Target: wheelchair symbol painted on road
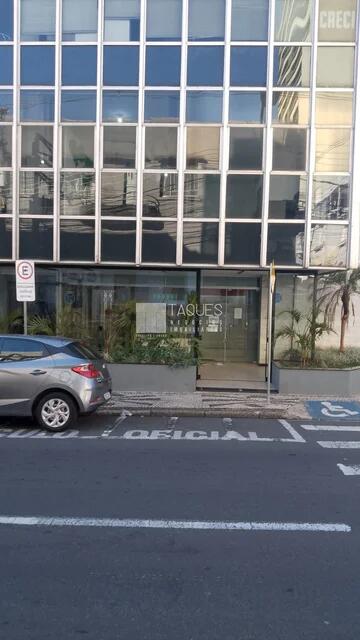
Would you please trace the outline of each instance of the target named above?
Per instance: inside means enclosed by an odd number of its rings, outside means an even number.
[[[336,400],[332,401],[307,401],[306,404],[308,410],[312,418],[321,419],[326,418],[348,420],[360,420],[360,404],[356,402],[338,401]]]

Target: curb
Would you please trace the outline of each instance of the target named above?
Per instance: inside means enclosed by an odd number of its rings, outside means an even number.
[[[125,410],[130,412],[132,416],[157,417],[229,417],[275,419],[288,419],[288,411],[277,408],[268,408],[255,410],[243,408],[239,409],[227,409],[223,408],[215,409],[172,407],[158,407],[150,408],[146,407],[142,408],[136,407],[121,407],[117,408],[111,408],[99,410],[97,414],[106,415],[120,415]],[[303,418],[299,414],[299,419]],[[296,419],[293,415],[291,419]]]

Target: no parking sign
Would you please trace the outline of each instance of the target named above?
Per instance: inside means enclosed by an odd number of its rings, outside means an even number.
[[[18,260],[16,263],[16,298],[18,302],[31,302],[35,301],[35,267],[33,261],[23,260]]]

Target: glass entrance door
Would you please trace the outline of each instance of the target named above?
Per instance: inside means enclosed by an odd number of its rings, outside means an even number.
[[[202,301],[204,312],[200,326],[201,346],[202,360],[224,363],[231,362],[257,362],[258,334],[258,318],[259,292],[255,290],[228,288],[203,290]],[[215,310],[208,316],[208,310]]]
[[[212,388],[216,387],[229,389],[250,388],[262,389],[265,381],[265,368],[259,364],[260,314],[261,274],[228,271],[224,272],[207,271],[202,273],[200,303],[201,316],[199,322],[201,364],[199,370],[199,388]]]

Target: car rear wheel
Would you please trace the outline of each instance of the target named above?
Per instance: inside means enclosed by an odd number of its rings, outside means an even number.
[[[34,414],[35,418],[40,426],[44,429],[53,432],[60,432],[65,430],[76,422],[78,415],[78,411],[74,401],[69,395],[59,392],[50,392],[40,400],[36,407]]]

